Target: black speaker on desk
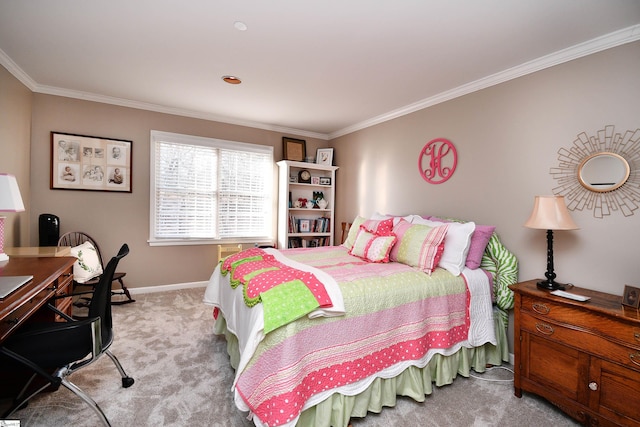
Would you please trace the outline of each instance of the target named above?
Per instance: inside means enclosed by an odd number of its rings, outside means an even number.
[[[39,246],[57,246],[60,234],[60,221],[58,216],[51,214],[41,214],[39,217]]]

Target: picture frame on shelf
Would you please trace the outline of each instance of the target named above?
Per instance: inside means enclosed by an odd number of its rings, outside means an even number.
[[[289,160],[303,162],[306,156],[306,141],[304,140],[286,137],[283,137],[283,156],[284,160]]]
[[[74,134],[57,132],[51,132],[51,160],[50,189],[101,191],[132,193],[132,141]]]
[[[627,285],[625,285],[622,301],[622,305],[628,307],[638,309],[640,306],[640,288],[635,287]]]
[[[311,226],[311,220],[309,219],[300,219],[299,222],[299,231],[302,232],[310,232]]]
[[[312,176],[311,179],[311,184],[316,185],[320,185],[320,177],[316,176]]]
[[[331,185],[331,177],[319,177],[319,185]]]
[[[332,166],[333,160],[333,148],[318,148],[317,151],[316,159],[316,163],[319,164],[328,166]]]

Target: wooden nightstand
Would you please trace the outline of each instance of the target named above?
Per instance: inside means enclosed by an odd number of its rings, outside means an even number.
[[[577,287],[566,289],[570,292],[590,297],[585,303],[556,296],[537,288],[535,279],[509,286],[515,293],[515,345],[515,375],[514,379],[515,395],[520,398],[523,391],[534,393],[545,398],[582,423],[603,426],[626,425],[640,426],[640,317],[637,310],[624,308],[621,304],[622,297]]]

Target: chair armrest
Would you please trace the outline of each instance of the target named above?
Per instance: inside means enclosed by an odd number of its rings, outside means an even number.
[[[71,322],[75,321],[75,319],[67,314],[61,311],[56,307],[48,302],[47,307],[48,308],[53,311],[59,316],[66,320],[66,321]]]

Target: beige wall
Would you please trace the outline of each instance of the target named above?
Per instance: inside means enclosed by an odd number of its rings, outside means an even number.
[[[375,212],[395,214],[416,213],[457,217],[497,226],[497,231],[504,242],[520,259],[520,280],[542,277],[546,269],[546,235],[544,231],[524,228],[523,224],[531,212],[535,195],[552,194],[552,189],[558,185],[548,171],[558,165],[557,152],[561,147],[569,148],[580,132],[592,135],[606,125],[614,125],[617,132],[640,129],[640,41],[586,57],[496,86],[330,141],[338,165],[336,222],[352,220],[357,214],[368,216]],[[640,240],[640,209],[633,216],[625,217],[618,212],[605,219],[595,219],[591,211],[576,211],[571,213],[581,230],[556,232],[554,242],[555,268],[558,280],[622,295],[624,284],[640,286],[640,260],[635,247]],[[455,144],[459,156],[457,169],[451,180],[439,185],[427,184],[419,175],[417,157],[425,143],[435,138],[448,138]]]
[[[389,213],[419,213],[453,216],[499,226],[497,230],[507,246],[519,257],[521,280],[542,276],[546,268],[546,242],[544,232],[523,228],[536,194],[550,194],[557,184],[548,171],[557,164],[557,150],[569,147],[577,134],[584,131],[591,135],[611,123],[619,132],[640,127],[640,80],[636,71],[640,68],[640,42],[602,52],[490,88],[330,141],[335,150],[334,161],[338,164],[336,222],[351,220],[356,214]],[[281,133],[40,94],[33,94],[0,67],[0,170],[17,174],[29,213],[8,215],[14,218],[9,238],[13,244],[38,244],[37,221],[40,213],[53,213],[61,217],[62,231],[84,229],[99,239],[105,252],[114,253],[122,242],[127,242],[133,251],[122,263],[132,287],[201,281],[209,278],[215,258],[215,246],[150,247],[147,243],[149,220],[149,131],[153,129],[275,146],[275,160],[282,158]],[[640,269],[633,245],[640,240],[640,211],[627,218],[618,213],[604,219],[595,219],[590,211],[577,211],[572,213],[581,230],[555,233],[555,265],[559,280],[620,295],[625,284],[640,285]],[[50,131],[65,132],[133,140],[133,194],[49,190]],[[458,168],[451,180],[438,186],[423,182],[417,170],[417,155],[427,141],[439,137],[449,138],[456,146],[459,154]],[[312,153],[327,142],[305,138]]]
[[[138,287],[207,281],[213,270],[217,255],[216,245],[150,247],[147,242],[149,230],[149,158],[150,130],[157,130],[274,146],[275,161],[282,159],[282,136],[292,136],[276,132],[152,112],[49,95],[35,94],[33,100],[31,175],[32,185],[30,220],[31,227],[30,244],[38,244],[38,216],[43,213],[51,213],[60,217],[61,232],[83,230],[96,238],[105,254],[114,254],[122,243],[127,242],[132,252],[121,262],[121,270],[127,272],[127,285],[133,288]],[[56,190],[50,190],[50,131],[132,140],[133,182],[133,193]],[[327,141],[298,137],[306,140],[308,152],[315,152],[316,148],[327,146]]]
[[[29,230],[28,214],[30,198],[30,136],[32,97],[32,93],[8,72],[5,68],[0,66],[0,173],[9,173],[16,176],[26,211],[21,213],[14,213],[2,212],[0,215],[5,216],[5,247],[16,246],[23,246],[28,242]]]

